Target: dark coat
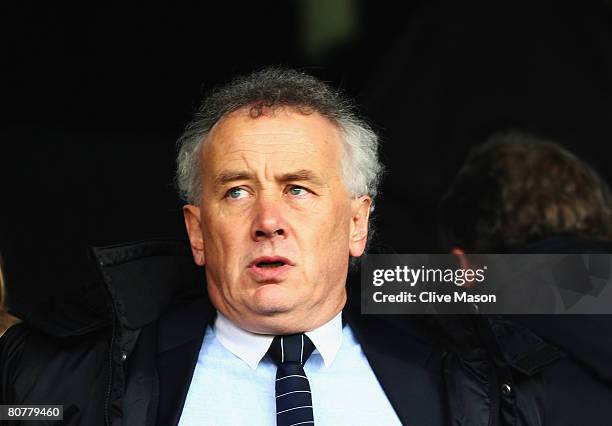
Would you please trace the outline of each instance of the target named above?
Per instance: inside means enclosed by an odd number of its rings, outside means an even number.
[[[214,311],[205,292],[203,270],[194,266],[188,249],[181,244],[164,242],[145,242],[92,250],[102,285],[92,287],[83,297],[81,315],[77,308],[66,309],[66,316],[52,323],[39,323],[30,315],[30,324],[15,325],[0,340],[0,404],[64,404],[64,425],[173,425],[179,420],[207,323],[214,319]],[[576,361],[523,327],[501,318],[471,317],[368,316],[359,314],[359,289],[350,287],[348,304],[343,314],[355,333],[373,370],[402,422],[414,426],[466,425],[555,425],[610,425],[606,402],[612,401],[610,389]]]

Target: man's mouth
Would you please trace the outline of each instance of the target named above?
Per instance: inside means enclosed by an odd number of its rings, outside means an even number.
[[[250,263],[249,267],[266,268],[276,268],[281,267],[287,265],[294,266],[293,262],[286,258],[278,256],[262,256],[264,257],[259,257],[255,259]]]
[[[281,261],[278,261],[274,262],[261,262],[257,263],[257,267],[266,268],[274,268],[279,267],[285,265],[285,263]]]
[[[251,276],[258,282],[276,282],[285,278],[289,271],[295,264],[290,260],[286,258],[277,256],[265,256],[254,259],[250,264],[248,270]]]

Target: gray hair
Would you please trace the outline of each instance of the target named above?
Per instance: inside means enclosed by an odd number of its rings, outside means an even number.
[[[176,182],[182,199],[191,204],[197,205],[201,204],[201,147],[214,125],[226,115],[244,107],[250,107],[249,114],[254,118],[261,116],[268,108],[291,107],[305,114],[317,112],[327,118],[338,127],[343,137],[345,154],[342,160],[342,171],[345,184],[353,197],[368,195],[374,200],[377,194],[383,168],[378,158],[378,137],[366,122],[357,116],[353,105],[326,84],[307,74],[290,69],[269,68],[236,79],[227,85],[212,91],[204,100],[178,141],[178,148]]]

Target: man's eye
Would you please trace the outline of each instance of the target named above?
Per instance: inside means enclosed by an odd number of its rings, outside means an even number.
[[[288,190],[287,192],[291,195],[294,196],[302,196],[307,194],[308,192],[305,188],[298,186],[291,186]]]
[[[226,197],[234,199],[238,199],[243,198],[248,195],[247,191],[243,188],[238,187],[236,188],[232,188],[226,193]]]

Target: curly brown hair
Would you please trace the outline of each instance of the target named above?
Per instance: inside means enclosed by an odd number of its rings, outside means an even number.
[[[443,243],[448,247],[459,247],[474,251],[497,251],[519,246],[547,237],[566,234],[578,237],[608,240],[612,239],[612,197],[607,185],[594,169],[557,143],[540,139],[524,133],[511,132],[494,135],[485,143],[473,149],[458,174],[454,183],[439,204],[438,215]]]

